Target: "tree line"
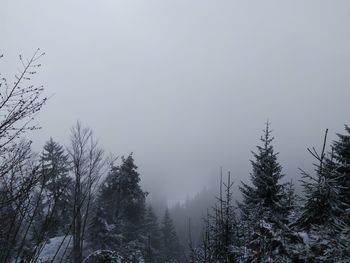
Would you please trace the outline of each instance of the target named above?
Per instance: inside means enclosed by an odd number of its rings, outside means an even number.
[[[38,60],[45,54],[38,50],[28,61],[20,56],[21,68],[20,74],[15,76],[15,83],[8,83],[4,76],[1,81],[0,102],[1,118],[0,131],[0,262],[155,262],[182,261],[182,250],[168,210],[164,210],[164,215],[160,223],[151,206],[146,203],[147,193],[140,188],[140,177],[132,154],[121,158],[119,166],[116,159],[108,158],[95,139],[92,130],[83,126],[79,121],[71,130],[70,146],[65,147],[51,138],[44,146],[40,154],[35,153],[31,148],[32,142],[25,139],[26,131],[41,129],[37,126],[30,125],[47,100],[43,95],[44,88],[31,85],[31,79],[41,65]]]
[[[168,262],[181,259],[181,251],[169,212],[165,209],[164,216],[160,224],[151,206],[147,206],[146,201],[147,193],[140,188],[140,176],[132,154],[121,158],[121,164],[117,165],[104,159],[103,152],[93,139],[91,129],[82,128],[79,122],[72,130],[72,141],[67,153],[63,146],[51,139],[44,145],[42,153],[37,158],[32,160],[31,166],[35,167],[35,174],[23,174],[23,178],[34,176],[36,181],[23,193],[23,197],[8,202],[14,188],[22,183],[18,177],[12,174],[10,179],[4,175],[0,190],[1,202],[0,226],[2,230],[0,236],[0,262],[98,262],[102,259],[106,262],[119,259],[123,262]],[[45,257],[47,244],[55,240],[55,247],[54,252]]]
[[[70,143],[66,148],[50,138],[39,155],[31,149],[31,142],[25,139],[26,133],[40,128],[31,122],[47,101],[43,94],[44,88],[31,85],[31,79],[41,65],[39,61],[44,54],[39,50],[29,60],[20,57],[21,68],[13,83],[9,83],[4,76],[0,82],[0,262],[87,262],[188,262],[195,263],[204,262],[347,262],[350,257],[350,128],[345,125],[345,134],[340,134],[327,151],[327,130],[325,134],[321,152],[317,152],[315,148],[307,149],[315,159],[315,170],[311,173],[301,170],[303,194],[299,196],[295,194],[293,182],[283,182],[284,174],[273,146],[273,139],[269,122],[264,130],[261,142],[253,156],[250,183],[241,183],[239,188],[243,198],[242,203],[233,199],[233,177],[230,172],[226,177],[221,174],[219,193],[214,204],[203,217],[204,225],[200,245],[192,241],[192,225],[199,223],[188,220],[188,244],[180,244],[170,212],[166,209],[160,222],[146,200],[148,193],[140,187],[140,176],[132,154],[118,159],[108,158],[94,137],[92,130],[78,123],[71,129]]]
[[[302,196],[296,196],[292,182],[281,182],[284,176],[272,143],[274,138],[271,134],[270,124],[268,122],[261,138],[261,145],[257,146],[257,151],[253,152],[252,169],[250,176],[250,183],[241,183],[239,188],[243,198],[242,202],[235,202],[232,197],[232,180],[229,172],[226,182],[221,174],[220,192],[215,204],[205,217],[205,226],[200,245],[190,247],[190,262],[327,262],[349,262],[350,254],[350,127],[345,125],[345,134],[337,134],[338,139],[332,143],[329,152],[326,148],[328,129],[325,134],[320,154],[313,148],[307,150],[315,159],[315,168],[313,173],[309,173],[301,169],[303,192]]]

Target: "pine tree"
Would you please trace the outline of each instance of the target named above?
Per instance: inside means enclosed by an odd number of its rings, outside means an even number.
[[[114,198],[108,194],[112,192],[107,189],[107,183],[105,182],[96,199],[93,205],[93,216],[90,223],[89,228],[89,235],[88,237],[92,246],[92,250],[96,251],[101,250],[115,250],[122,241],[116,236],[114,234],[116,226],[113,221],[110,211],[108,209],[111,203],[109,199]]]
[[[286,209],[285,204],[289,198],[287,194],[288,192],[285,184],[279,183],[283,177],[282,168],[277,159],[278,153],[275,153],[272,143],[274,139],[271,135],[270,125],[267,121],[264,134],[261,138],[262,146],[257,146],[257,153],[253,152],[254,158],[251,162],[253,170],[251,174],[252,186],[242,183],[240,189],[243,196],[243,203],[239,204],[242,219],[241,228],[244,232],[240,231],[244,236],[244,257],[248,260],[255,260],[258,262],[263,262],[269,259],[277,261],[282,261],[289,257],[283,235],[287,231],[286,220],[286,215],[291,209]]]
[[[132,154],[130,154],[126,159],[122,157],[122,165],[116,171],[119,178],[120,196],[119,207],[117,207],[116,216],[118,218],[123,218],[125,223],[123,232],[126,241],[136,240],[139,237],[140,229],[142,229],[142,225],[144,217],[145,209],[145,200],[147,193],[142,190],[139,184],[140,182],[140,175],[137,171],[137,167],[134,162]]]
[[[332,151],[326,157],[326,146],[328,130],[327,129],[324,138],[322,150],[320,154],[314,148],[308,150],[318,162],[315,171],[315,175],[312,175],[302,170],[304,191],[305,193],[300,215],[296,222],[298,231],[303,233],[308,236],[308,242],[307,246],[311,252],[304,251],[304,258],[309,261],[344,262],[344,259],[348,258],[350,249],[348,241],[344,241],[350,236],[346,233],[349,229],[346,223],[345,214],[344,192],[343,175],[338,168],[342,166],[335,157],[336,148],[339,146],[338,142],[334,142]]]
[[[206,255],[208,261],[210,258],[209,254],[212,254],[213,258],[221,262],[225,262],[227,263],[233,261],[234,255],[231,248],[236,247],[237,245],[236,238],[237,224],[236,220],[235,209],[233,205],[233,195],[232,190],[233,184],[231,181],[231,176],[229,171],[226,183],[222,181],[222,172],[221,170],[220,184],[220,188],[219,197],[217,197],[217,202],[213,210],[211,215],[208,215],[207,224],[207,239],[206,243],[210,246],[210,250],[203,249]]]
[[[337,181],[341,189],[340,190],[339,195],[342,199],[341,209],[343,212],[344,218],[350,226],[350,127],[345,124],[345,130],[348,134],[337,134],[338,140],[333,143],[335,165],[334,169],[335,173],[335,177],[339,179]]]
[[[331,227],[337,219],[339,214],[342,201],[340,196],[341,190],[341,185],[339,185],[339,177],[336,173],[334,160],[332,151],[329,157],[326,157],[326,145],[328,130],[326,130],[321,153],[319,155],[314,148],[312,150],[308,148],[308,150],[318,162],[315,171],[315,175],[312,175],[302,169],[304,192],[305,192],[303,205],[301,209],[301,214],[297,222],[300,228],[309,229],[313,226],[327,225],[327,226]]]
[[[147,193],[143,191],[140,186],[140,176],[131,153],[127,158],[122,157],[122,164],[119,166],[112,166],[110,171],[100,187],[97,198],[94,205],[95,209],[94,215],[90,227],[90,236],[94,249],[105,249],[123,251],[127,254],[131,254],[137,251],[144,251],[147,241],[142,234],[145,211],[145,200]]]
[[[163,246],[162,249],[162,258],[163,258],[162,262],[175,262],[179,261],[180,263],[181,255],[181,250],[176,231],[174,227],[173,221],[171,217],[170,216],[169,211],[170,210],[166,209],[162,221],[161,230]]]
[[[241,206],[245,215],[248,216],[251,211],[265,211],[274,212],[275,215],[280,213],[283,209],[281,202],[284,197],[284,185],[279,182],[282,177],[284,176],[281,165],[278,163],[277,158],[278,153],[275,153],[272,144],[274,137],[271,136],[270,124],[267,121],[264,134],[261,138],[263,145],[261,146],[257,146],[258,151],[257,153],[253,152],[255,160],[251,162],[253,170],[251,174],[252,187],[242,182],[242,187],[240,187],[243,197],[243,206]]]
[[[158,222],[158,220],[151,206],[150,205],[147,209],[145,216],[144,223],[145,231],[145,235],[147,239],[147,248],[145,252],[145,256],[146,262],[160,262],[160,253],[162,245],[161,234]]]
[[[0,197],[1,203],[0,212],[0,260],[4,261],[5,256],[13,249],[15,244],[10,242],[12,240],[16,240],[16,234],[14,230],[19,223],[20,219],[18,215],[18,211],[16,211],[16,207],[14,203],[9,202],[10,196],[7,189],[4,188],[5,184],[0,184]]]
[[[333,142],[334,156],[335,163],[334,168],[334,178],[336,178],[337,183],[339,187],[339,197],[341,201],[340,206],[340,212],[338,215],[339,219],[335,223],[336,227],[339,231],[336,250],[338,257],[339,262],[342,261],[346,261],[350,256],[350,127],[345,124],[345,130],[348,134],[337,134],[338,138],[338,141]]]
[[[118,172],[118,167],[112,166],[110,171],[107,176],[101,184],[98,191],[96,199],[93,205],[93,217],[90,224],[89,231],[89,236],[94,250],[115,250],[122,243],[122,239],[120,235],[116,235],[114,234],[121,231],[116,229],[118,223],[116,218],[117,210],[120,205],[120,188]]]
[[[68,176],[69,166],[68,156],[61,145],[60,145],[51,138],[44,146],[41,157],[42,169],[42,181],[43,187],[47,196],[46,201],[48,202],[43,204],[43,209],[47,209],[50,207],[52,210],[52,214],[49,222],[46,222],[48,229],[49,237],[51,237],[65,233],[72,218],[71,209],[71,190],[72,179]]]

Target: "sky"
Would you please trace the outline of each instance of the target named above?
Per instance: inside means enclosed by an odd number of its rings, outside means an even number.
[[[344,123],[350,124],[350,26],[350,1],[300,1],[268,1],[150,0],[146,1],[126,0],[112,0],[92,1],[87,0],[33,1],[1,0],[0,17],[0,53],[5,55],[0,61],[0,71],[12,81],[19,65],[18,54],[29,58],[38,47],[47,54],[40,60],[43,65],[32,83],[44,85],[49,100],[36,120],[43,129],[27,135],[34,140],[34,147],[38,152],[50,136],[65,145],[69,145],[70,128],[79,120],[94,130],[95,136],[107,153],[112,153],[116,156],[127,155],[132,151],[141,174],[144,188],[149,191],[165,193],[170,203],[185,199],[204,188],[217,185],[220,167],[231,172],[236,185],[249,179],[251,152],[258,143],[267,118],[272,123],[275,139],[274,144],[287,179],[300,180],[299,168],[306,168],[312,171],[312,159],[305,148],[314,146],[320,150],[325,129],[329,128],[329,141],[335,139],[335,132],[343,132]]]

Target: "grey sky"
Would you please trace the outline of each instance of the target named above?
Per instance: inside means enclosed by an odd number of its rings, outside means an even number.
[[[93,128],[103,147],[119,156],[133,151],[146,188],[161,187],[171,200],[182,199],[188,194],[216,181],[220,165],[231,170],[236,182],[247,177],[250,170],[249,160],[268,117],[272,122],[276,145],[285,172],[291,177],[299,176],[297,168],[308,166],[311,160],[306,151],[307,146],[320,146],[325,128],[330,128],[331,138],[335,132],[343,132],[343,123],[350,123],[350,15],[350,1],[194,1],[186,0],[132,1],[89,1],[85,0],[29,1],[2,0],[0,11],[0,50],[5,56],[0,62],[1,71],[13,75],[18,65],[18,53],[29,57],[38,46],[48,54],[42,60],[43,66],[35,81],[44,84],[48,95],[55,94],[44,108],[38,120],[44,129],[33,135],[37,149],[51,136],[65,145],[68,141],[70,128],[78,119]]]

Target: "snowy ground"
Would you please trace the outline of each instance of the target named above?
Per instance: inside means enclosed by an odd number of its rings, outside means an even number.
[[[72,248],[72,243],[71,236],[67,236],[64,240],[64,236],[59,236],[61,237],[56,237],[49,239],[47,243],[46,243],[37,259],[37,262],[51,262],[51,260],[55,257],[55,259],[53,262],[66,262],[65,258],[68,256]],[[56,252],[60,246],[58,253]],[[56,256],[56,258],[55,256],[56,253],[58,254]],[[63,259],[61,258],[64,257]]]

